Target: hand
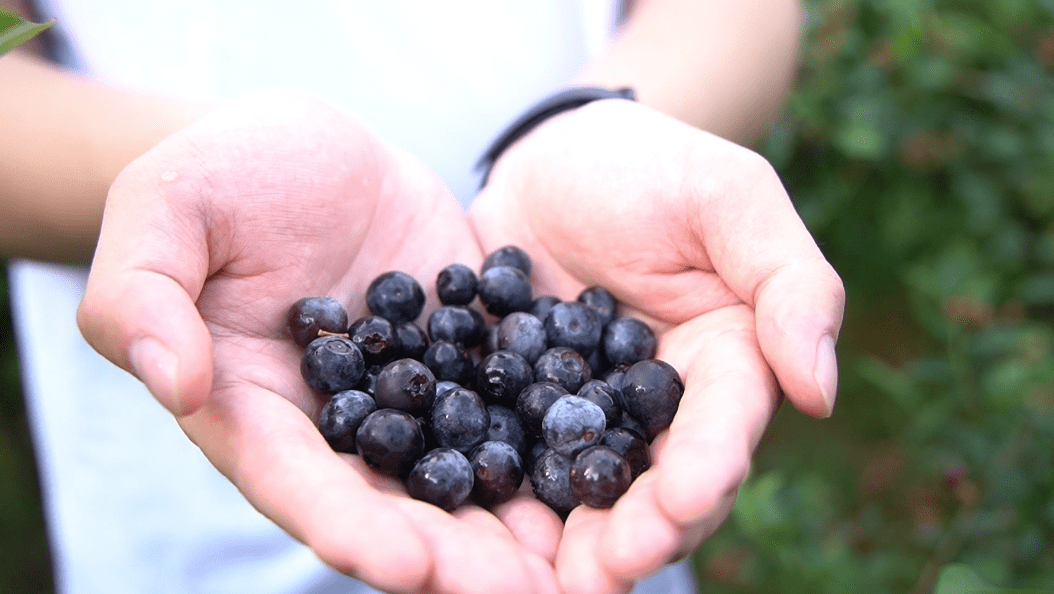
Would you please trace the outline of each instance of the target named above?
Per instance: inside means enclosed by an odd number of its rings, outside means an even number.
[[[412,274],[435,296],[429,282],[445,264],[460,262],[478,268],[483,256],[462,211],[447,189],[419,162],[382,144],[359,124],[322,103],[294,94],[268,93],[245,97],[163,142],[126,168],[110,189],[103,228],[78,321],[87,340],[113,362],[138,376],[163,405],[175,414],[184,431],[257,508],[335,568],[384,590],[444,592],[547,592],[556,590],[552,565],[561,527],[547,508],[527,496],[504,505],[494,514],[467,505],[453,514],[407,497],[401,483],[368,471],[357,456],[334,454],[314,426],[322,403],[299,376],[300,349],[285,334],[285,311],[300,296],[329,295],[348,305],[352,319],[363,313],[366,285],[381,272],[396,269]]]
[[[801,411],[817,417],[831,414],[837,381],[834,347],[845,301],[842,285],[803,225],[773,169],[758,155],[635,103],[603,100],[550,119],[512,146],[497,163],[470,214],[485,251],[512,243],[525,248],[534,257],[536,289],[568,300],[590,285],[606,286],[624,305],[624,312],[647,320],[660,336],[658,357],[671,363],[684,378],[687,387],[672,426],[653,442],[653,465],[609,511],[579,507],[569,515],[555,562],[559,580],[566,592],[617,592],[693,549],[724,520],[749,469],[751,455],[777,407],[781,390]]]

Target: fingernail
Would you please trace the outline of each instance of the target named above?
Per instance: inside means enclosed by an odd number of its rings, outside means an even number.
[[[177,385],[178,360],[174,353],[154,338],[147,337],[141,339],[132,346],[129,352],[129,359],[134,373],[147,387],[157,400],[171,412],[177,415],[181,414],[181,405]]]
[[[824,334],[819,341],[814,371],[814,376],[827,408],[827,417],[832,414],[837,394],[838,372],[834,338],[829,334]]]

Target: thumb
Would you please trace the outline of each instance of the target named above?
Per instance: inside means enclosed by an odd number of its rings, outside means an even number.
[[[200,195],[190,180],[180,178],[176,162],[185,162],[191,147],[173,136],[128,166],[115,181],[108,196],[100,237],[84,297],[78,311],[78,325],[87,342],[107,359],[138,377],[165,408],[179,417],[199,409],[207,400],[212,384],[212,338],[195,304],[208,273],[207,229],[198,209],[178,199]]]
[[[736,196],[735,200],[714,200],[704,207],[711,212],[725,210],[711,220],[734,220],[741,223],[733,228],[716,227],[707,242],[716,269],[740,298],[754,307],[759,345],[784,394],[803,413],[817,417],[826,417],[832,413],[836,396],[838,377],[835,348],[843,315],[845,295],[841,279],[824,257],[796,211],[776,173],[766,161],[752,153],[744,152],[738,168],[732,168],[739,174],[724,196]]]

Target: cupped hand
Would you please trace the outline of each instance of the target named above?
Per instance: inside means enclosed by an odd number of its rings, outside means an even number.
[[[78,319],[86,339],[107,358],[136,375],[177,418],[184,431],[257,508],[335,568],[384,590],[407,592],[548,592],[556,589],[552,563],[561,529],[556,517],[529,496],[505,504],[495,514],[467,505],[453,514],[407,497],[400,483],[368,471],[357,457],[334,454],[314,426],[322,403],[299,376],[300,350],[285,333],[285,313],[300,296],[329,295],[344,303],[353,319],[363,313],[366,285],[381,272],[400,269],[419,279],[436,303],[431,280],[443,266],[458,261],[477,268],[483,257],[459,204],[437,178],[420,163],[375,139],[361,124],[321,102],[296,94],[269,92],[243,97],[168,139],[127,167],[111,188],[97,251]]]
[[[555,561],[560,585],[569,593],[626,591],[636,581],[689,552],[717,528],[730,511],[737,490],[748,474],[751,456],[784,393],[801,411],[814,416],[830,415],[838,382],[834,350],[844,306],[843,285],[806,230],[772,168],[758,155],[635,103],[616,100],[597,102],[552,118],[513,145],[498,161],[470,214],[485,250],[516,243],[533,254],[535,289],[569,299],[591,284],[605,286],[624,304],[624,313],[646,319],[659,334],[659,357],[674,365],[687,387],[671,427],[653,442],[653,465],[609,511],[578,507],[569,515]]]

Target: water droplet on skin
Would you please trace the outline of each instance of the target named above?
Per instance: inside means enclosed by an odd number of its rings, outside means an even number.
[[[167,182],[171,182],[177,179],[178,173],[174,171],[169,170],[162,173],[160,177],[162,181]]]

